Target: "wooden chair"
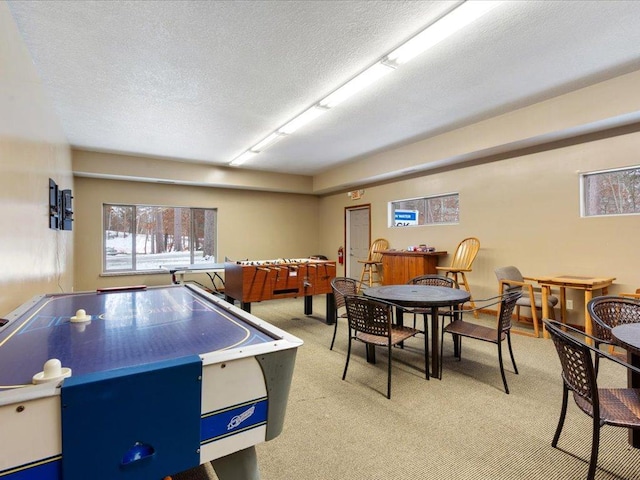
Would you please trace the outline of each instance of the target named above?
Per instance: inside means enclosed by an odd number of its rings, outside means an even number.
[[[620,293],[619,296],[624,297],[631,298],[640,299],[640,288],[638,289],[636,289],[635,293]]]
[[[388,368],[387,399],[391,397],[391,379],[392,347],[419,333],[416,329],[404,326],[400,327],[393,323],[393,305],[359,295],[345,295],[345,300],[349,329],[349,338],[348,351],[342,379],[345,380],[350,358],[352,340],[358,340],[375,349],[375,346],[386,347],[388,351]],[[427,336],[424,340],[425,356],[425,370],[426,378],[429,379],[429,360]]]
[[[476,257],[480,247],[480,241],[474,237],[470,237],[461,241],[456,249],[451,265],[447,267],[442,267],[438,266],[435,268],[439,271],[445,272],[445,276],[449,276],[455,280],[459,286],[464,286],[464,289],[471,294],[469,285],[465,273],[472,271],[472,265]],[[472,296],[469,301],[472,308],[475,309],[475,304]],[[473,316],[478,317],[478,313],[476,309]]]
[[[602,344],[609,345],[609,354],[614,356],[623,361],[627,359],[626,352],[614,351],[615,343],[612,338],[611,331],[614,327],[622,324],[635,323],[640,323],[640,301],[632,298],[626,298],[618,296],[600,296],[589,301],[587,305],[587,310],[592,320],[593,331],[595,339],[594,346],[599,349]],[[595,370],[597,375],[599,364],[599,357],[595,358]]]
[[[502,343],[506,338],[515,374],[518,374],[518,372],[512,349],[510,333],[511,328],[512,314],[517,301],[522,296],[521,292],[513,291],[494,298],[499,299],[500,305],[497,314],[497,322],[495,327],[490,327],[469,322],[462,319],[455,320],[442,329],[441,350],[441,357],[442,359],[444,334],[448,333],[452,334],[454,342],[454,350],[458,359],[461,360],[461,341],[463,337],[479,340],[496,344],[498,349],[498,359],[505,392],[509,395],[509,391],[504,369],[502,355]],[[472,312],[468,310],[463,310],[460,314]],[[497,303],[494,302],[483,306],[483,308]]]
[[[533,279],[524,277],[518,269],[514,266],[498,267],[494,270],[499,283],[499,294],[501,295],[506,291],[522,291],[524,295],[516,302],[516,321],[521,322],[520,311],[520,307],[526,307],[531,310],[532,320],[534,331],[533,336],[539,337],[539,321],[537,311],[542,311],[542,293],[538,291],[534,291]],[[548,295],[548,305],[551,318],[555,320],[554,308],[560,299],[553,295]],[[525,335],[532,335],[528,332],[514,329],[512,332]]]
[[[629,428],[640,428],[640,389],[622,388],[598,388],[592,353],[598,358],[605,357],[639,374],[640,370],[587,344],[580,339],[586,335],[581,331],[552,320],[542,320],[556,347],[562,368],[563,394],[561,412],[552,445],[556,449],[563,426],[567,409],[569,391],[573,392],[574,401],[581,410],[593,419],[592,430],[592,445],[587,480],[594,480],[597,463],[601,425],[608,425]],[[596,337],[586,336],[596,341]],[[562,331],[567,328],[568,332]]]
[[[389,248],[389,241],[383,238],[378,238],[371,244],[367,260],[358,260],[358,262],[363,264],[363,267],[360,279],[360,284],[359,291],[366,281],[369,287],[371,287],[373,283],[382,283],[383,274],[382,269],[382,255],[380,252]]]
[[[412,278],[407,284],[419,285],[438,286],[452,288],[458,288],[456,281],[454,279],[440,275],[428,274]],[[431,309],[412,308],[409,313],[413,313],[414,321],[413,325],[416,329],[416,318],[417,314],[430,315],[431,313]],[[452,308],[448,308],[447,310],[439,309],[439,315],[443,317],[452,315]],[[428,333],[428,323],[425,316],[424,332],[426,336]]]
[[[333,349],[338,327],[339,319],[343,318],[347,318],[344,295],[353,295],[358,293],[358,282],[354,279],[346,277],[336,277],[331,281],[331,285],[335,301],[335,320],[333,336],[331,343],[330,350]],[[346,311],[340,312],[339,310],[344,307]]]

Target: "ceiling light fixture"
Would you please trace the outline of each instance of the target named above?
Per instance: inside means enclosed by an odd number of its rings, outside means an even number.
[[[274,132],[263,140],[254,146],[250,148],[250,151],[258,153],[264,150],[283,138],[284,134],[278,132]]]
[[[251,150],[246,151],[231,162],[230,165],[236,166],[244,163],[257,155],[258,153]]]
[[[435,22],[349,81],[315,104],[230,162],[230,166],[238,166],[275,143],[283,137],[292,133],[350,97],[386,75],[405,63],[437,44],[484,15],[503,2],[502,0],[467,0],[459,6]]]
[[[278,133],[285,135],[291,134],[292,133],[321,115],[327,111],[327,108],[322,106],[314,105],[277,130]]]
[[[503,2],[495,0],[467,0],[461,5],[422,31],[386,56],[382,61],[398,66],[403,64],[437,44],[484,15]]]
[[[341,103],[345,100],[392,71],[395,70],[395,67],[378,62],[361,73],[319,102],[319,105],[328,108],[332,108]]]

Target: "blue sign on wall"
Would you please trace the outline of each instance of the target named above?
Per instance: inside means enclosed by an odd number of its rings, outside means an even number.
[[[418,210],[394,210],[394,226],[405,226],[418,225]]]

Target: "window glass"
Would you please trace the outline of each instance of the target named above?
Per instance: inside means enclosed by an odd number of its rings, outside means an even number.
[[[449,194],[394,201],[389,203],[389,225],[395,227],[402,227],[426,225],[439,224],[454,224],[459,222],[459,193]]]
[[[582,203],[581,208],[583,216],[622,215],[627,214],[640,214],[640,167],[636,167],[597,172],[581,175],[582,185]]]
[[[158,270],[161,265],[165,266],[191,264],[201,262],[216,262],[216,209],[136,205],[113,205],[105,204],[103,208],[104,222],[104,272]]]

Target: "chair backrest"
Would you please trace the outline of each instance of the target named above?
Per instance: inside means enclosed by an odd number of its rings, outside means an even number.
[[[636,289],[635,293],[619,293],[620,296],[638,299],[640,299],[640,288]]]
[[[509,330],[512,324],[512,315],[517,301],[522,295],[522,293],[518,291],[508,291],[502,297],[498,314],[498,330],[500,334]]]
[[[474,237],[470,237],[461,241],[456,249],[453,260],[452,261],[451,268],[466,270],[470,270],[480,248],[480,241]]]
[[[344,295],[353,295],[357,294],[358,286],[358,282],[352,278],[344,277],[336,277],[331,281],[331,285],[335,300],[335,306],[336,310],[340,308],[345,307],[345,302]]]
[[[349,328],[366,334],[390,337],[393,314],[392,306],[387,303],[378,301],[365,296],[357,295],[346,295],[345,299]]]
[[[591,404],[592,404],[594,416],[599,419],[599,408],[597,384],[594,366],[589,346],[579,339],[562,330],[557,321],[547,320],[543,320],[547,331],[550,335],[553,341],[558,354],[562,369],[562,377],[565,385],[577,395],[581,397]]]
[[[632,323],[640,323],[640,301],[635,299],[612,296],[602,296],[591,299],[587,305],[587,309],[591,317],[594,321],[593,323],[595,336],[607,342],[612,342],[611,329],[618,325]]]
[[[458,284],[453,278],[440,275],[432,274],[424,275],[412,278],[407,284],[419,285],[436,286],[440,286],[454,288],[458,288]]]
[[[509,280],[519,282],[524,282],[524,278],[519,270],[514,266],[508,266],[504,267],[497,267],[494,271],[499,283],[501,284],[503,280]],[[522,286],[520,285],[508,285],[506,291],[522,291]]]
[[[389,241],[383,238],[378,238],[372,243],[369,252],[368,261],[373,262],[381,262],[382,258],[382,254],[380,252],[389,248]]]

